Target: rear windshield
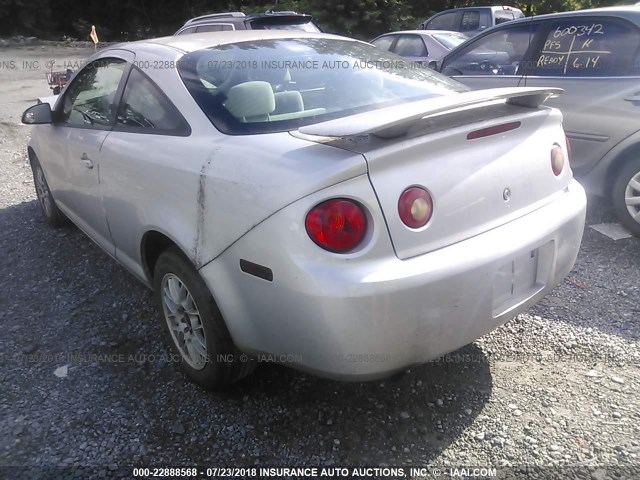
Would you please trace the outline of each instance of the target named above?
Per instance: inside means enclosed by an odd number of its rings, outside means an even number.
[[[316,24],[312,21],[310,17],[296,17],[277,16],[273,17],[263,17],[251,21],[251,28],[254,29],[281,30],[294,30],[318,33],[321,31]]]
[[[432,37],[445,47],[450,50],[456,47],[468,39],[465,35],[459,33],[453,32],[447,33],[441,33],[433,34]]]
[[[268,39],[236,43],[197,51],[184,56],[179,62],[179,73],[185,85],[206,115],[219,130],[228,134],[252,134],[292,130],[302,126],[412,101],[450,94],[467,90],[465,86],[430,69],[364,43],[330,38],[299,38],[295,39]]]
[[[509,9],[511,10],[495,10],[495,25],[507,22],[515,19],[524,17],[524,15],[520,10],[515,10]]]

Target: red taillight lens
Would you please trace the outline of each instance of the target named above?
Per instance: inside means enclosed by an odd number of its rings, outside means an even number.
[[[357,203],[344,199],[332,199],[316,205],[306,216],[305,225],[307,233],[314,242],[326,250],[338,253],[345,253],[359,245],[365,236],[367,224],[364,211]]]
[[[558,144],[554,144],[551,150],[551,167],[553,172],[555,176],[559,176],[562,172],[564,167],[565,161],[565,157],[564,153],[562,149]]]
[[[419,228],[425,225],[431,218],[433,211],[433,202],[429,193],[424,189],[420,187],[408,187],[401,195],[398,202],[398,209],[399,215],[404,224],[411,228]]]

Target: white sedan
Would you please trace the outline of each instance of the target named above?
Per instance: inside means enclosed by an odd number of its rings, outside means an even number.
[[[422,63],[425,67],[432,61],[439,60],[456,47],[469,39],[463,33],[441,30],[408,30],[388,33],[375,38],[370,43],[377,47],[391,52],[417,63]]]
[[[204,388],[220,388],[247,375],[260,360],[276,361],[323,376],[346,380],[381,378],[460,348],[526,309],[561,281],[574,265],[584,226],[586,201],[583,189],[573,180],[560,112],[541,104],[560,90],[512,88],[473,91],[428,69],[408,69],[402,59],[362,42],[326,34],[276,31],[245,31],[177,36],[114,46],[97,52],[65,88],[52,108],[45,102],[25,111],[22,122],[35,125],[28,152],[45,221],[57,227],[69,219],[146,285],[154,289],[169,344],[187,373]]]

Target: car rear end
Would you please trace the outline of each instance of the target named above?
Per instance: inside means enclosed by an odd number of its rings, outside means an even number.
[[[213,289],[224,299],[220,307],[240,348],[318,374],[344,380],[376,379],[455,350],[494,329],[538,301],[570,272],[576,259],[584,226],[586,199],[583,189],[572,177],[559,111],[493,102],[447,114],[414,124],[404,136],[389,139],[371,136],[358,142],[343,139],[332,142],[322,135],[315,140],[364,155],[369,173],[304,197],[263,222],[203,270]],[[239,259],[268,268],[272,276],[269,281],[238,268]],[[304,139],[314,141],[313,135],[294,133]]]
[[[542,105],[545,99],[560,92],[552,89],[501,89],[467,92],[434,73],[393,71],[349,73],[360,82],[339,105],[354,104],[344,115],[330,100],[323,106],[333,111],[289,121],[290,133],[280,130],[278,121],[264,120],[246,121],[258,115],[237,114],[241,120],[218,126],[233,133],[262,131],[261,138],[281,142],[292,136],[302,143],[289,156],[292,168],[300,169],[313,159],[304,156],[305,145],[321,145],[328,152],[338,149],[361,157],[367,170],[291,202],[255,226],[200,270],[217,300],[235,343],[244,351],[328,377],[356,380],[379,378],[458,349],[510,319],[540,299],[570,272],[578,252],[585,222],[586,198],[582,187],[573,180],[560,112]],[[415,97],[378,104],[366,94],[368,90],[399,95],[415,89]],[[354,52],[389,55],[373,47],[356,47]],[[422,85],[431,82],[432,95],[420,98]],[[260,103],[264,84],[259,84],[253,104]],[[315,42],[298,42],[291,48],[299,51]],[[231,142],[244,142],[246,137],[230,137]],[[281,43],[276,51],[283,52],[288,46]],[[340,45],[340,53],[352,47]],[[327,50],[332,42],[322,41]]]

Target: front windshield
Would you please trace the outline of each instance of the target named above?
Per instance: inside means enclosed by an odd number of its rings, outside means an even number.
[[[233,134],[263,133],[290,130],[306,125],[412,101],[451,94],[468,89],[462,85],[425,67],[361,42],[328,38],[294,38],[290,39],[266,39],[236,43],[201,50],[185,55],[178,66],[181,78],[196,101],[215,126],[224,133]]]
[[[449,50],[451,50],[459,45],[468,39],[465,35],[457,33],[452,32],[450,33],[439,33],[431,35],[435,39]]]

